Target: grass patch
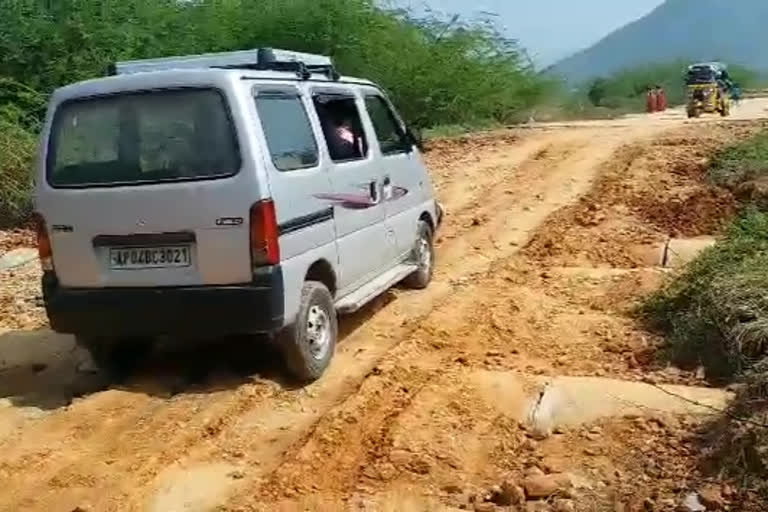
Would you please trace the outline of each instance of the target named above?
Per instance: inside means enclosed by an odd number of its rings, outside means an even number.
[[[727,477],[739,482],[742,490],[747,490],[754,496],[753,500],[768,505],[768,360],[763,360],[747,373],[743,379],[744,383],[728,410],[728,414],[711,427],[703,464],[706,472],[721,477]]]
[[[764,131],[738,144],[726,148],[716,157],[709,171],[709,177],[714,184],[736,190],[742,184],[762,178],[768,177],[768,131]]]
[[[36,145],[36,138],[34,134],[17,124],[0,118],[0,227],[19,225],[28,219],[32,211],[33,167]]]
[[[706,447],[702,454],[702,463],[707,474],[737,482],[745,503],[733,503],[740,510],[765,510],[768,503],[768,211],[762,187],[752,185],[768,178],[768,131],[725,149],[718,155],[709,171],[709,177],[713,184],[729,188],[749,204],[715,247],[708,250],[646,300],[640,310],[651,327],[666,335],[668,343],[668,356],[682,367],[705,366],[709,378],[739,381],[737,396],[726,414],[710,426]],[[750,196],[739,194],[748,184]]]
[[[486,131],[496,130],[505,128],[508,125],[489,120],[487,121],[480,121],[469,123],[461,123],[440,125],[424,130],[423,134],[425,139],[444,138],[456,137],[472,133]]]
[[[715,157],[707,175],[713,185],[731,189],[749,206],[733,223],[721,241],[713,248],[705,252],[659,291],[648,298],[641,309],[652,327],[664,333],[669,341],[669,355],[676,363],[688,366],[703,364],[711,377],[730,378],[742,375],[768,355],[768,208],[768,131],[764,131],[754,136],[724,149]]]
[[[666,334],[669,342],[669,356],[677,363],[687,367],[704,365],[713,378],[727,378],[740,374],[765,355],[768,344],[768,213],[750,207],[730,228],[721,242],[703,254],[660,290],[648,298],[642,308],[642,312],[652,327]]]

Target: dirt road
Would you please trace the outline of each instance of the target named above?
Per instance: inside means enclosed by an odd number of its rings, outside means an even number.
[[[671,236],[711,235],[734,209],[733,197],[708,189],[701,178],[707,159],[718,146],[758,130],[768,100],[746,101],[727,123],[712,117],[688,123],[680,111],[613,121],[544,125],[434,142],[427,157],[448,215],[438,240],[439,269],[427,292],[394,290],[357,315],[341,320],[342,339],[332,368],[320,382],[299,390],[284,381],[275,356],[266,349],[243,348],[252,340],[228,340],[211,347],[166,347],[125,384],[109,383],[86,369],[87,361],[68,338],[47,332],[36,295],[37,269],[30,265],[0,272],[0,470],[0,511],[16,511],[401,510],[513,510],[499,495],[521,484],[531,499],[530,479],[558,476],[555,489],[519,510],[636,510],[650,500],[654,510],[672,510],[698,481],[697,460],[698,427],[711,418],[648,382],[681,386],[663,389],[721,407],[728,393],[708,389],[702,375],[660,365],[655,356],[661,341],[642,329],[628,312],[639,297],[658,286],[666,271],[648,264],[647,253]]]

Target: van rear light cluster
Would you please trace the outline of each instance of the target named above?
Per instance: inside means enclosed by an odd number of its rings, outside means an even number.
[[[275,265],[280,262],[279,233],[274,202],[271,200],[258,201],[253,205],[250,211],[250,242],[252,267],[257,267],[267,265]]]
[[[45,220],[40,214],[35,214],[34,218],[37,234],[37,240],[38,252],[41,266],[43,271],[54,271],[52,247]]]

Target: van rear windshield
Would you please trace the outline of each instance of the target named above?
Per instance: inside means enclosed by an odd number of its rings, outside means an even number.
[[[55,187],[79,187],[147,184],[168,181],[203,179],[230,176],[238,172],[240,165],[238,144],[227,106],[221,93],[212,89],[184,89],[178,90],[149,91],[90,98],[66,102],[59,107],[54,117],[47,160],[48,182]]]

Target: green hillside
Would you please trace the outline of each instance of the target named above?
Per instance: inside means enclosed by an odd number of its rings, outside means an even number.
[[[768,16],[768,0],[668,0],[649,15],[614,32],[592,47],[558,63],[549,71],[563,76],[572,82],[582,82],[594,77],[611,75],[621,70],[653,63],[675,61],[722,60],[756,70],[768,72],[768,30],[764,27]]]

